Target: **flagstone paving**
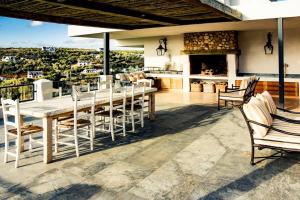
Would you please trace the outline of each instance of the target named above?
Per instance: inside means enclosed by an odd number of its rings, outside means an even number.
[[[40,148],[36,148],[33,153],[25,152],[20,163],[20,168],[15,169],[13,161],[6,164],[0,162],[0,199],[123,199],[136,200],[159,199],[235,199],[239,200],[248,199],[300,199],[300,166],[296,160],[282,159],[264,161],[254,166],[249,165],[250,141],[246,127],[239,110],[229,110],[217,111],[215,107],[196,103],[188,104],[164,100],[157,104],[157,118],[154,122],[146,121],[145,129],[140,129],[135,133],[129,133],[125,138],[118,136],[116,142],[111,142],[110,137],[98,134],[95,144],[95,152],[90,152],[88,147],[81,147],[81,156],[76,158],[74,149],[61,148],[59,153],[54,157],[55,161],[48,165],[42,163],[42,153]],[[3,134],[1,134],[0,142],[1,160],[3,155]],[[262,150],[263,154],[271,154],[269,150]],[[300,157],[296,153],[295,158]],[[4,133],[1,128],[0,133]]]

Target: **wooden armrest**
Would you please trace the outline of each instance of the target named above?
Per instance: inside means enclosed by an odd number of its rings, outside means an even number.
[[[286,131],[276,128],[275,128],[272,126],[270,126],[263,124],[260,123],[252,120],[247,120],[248,122],[253,124],[267,128],[283,134],[296,136],[300,136],[300,135],[299,133],[295,133]]]

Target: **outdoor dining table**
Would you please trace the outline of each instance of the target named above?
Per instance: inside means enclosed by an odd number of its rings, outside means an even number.
[[[25,102],[20,104],[20,108],[21,122],[23,122],[23,116],[30,116],[35,118],[42,119],[43,132],[44,154],[43,159],[45,163],[51,163],[53,155],[52,152],[52,140],[53,120],[59,117],[64,115],[73,113],[74,105],[71,95],[59,97],[46,100],[39,102],[35,101],[29,102]],[[148,109],[150,120],[155,120],[155,93],[158,89],[154,88],[145,87],[145,96],[149,96],[149,103]],[[109,89],[104,92],[96,92],[95,106],[108,105],[109,103]],[[78,102],[78,109],[88,109],[91,105],[89,100],[83,100]],[[123,93],[117,93],[113,95],[113,101],[115,102],[119,101],[123,99]],[[142,92],[141,88],[137,88],[135,92],[135,96],[141,96]],[[128,99],[132,93],[129,92],[128,91]]]

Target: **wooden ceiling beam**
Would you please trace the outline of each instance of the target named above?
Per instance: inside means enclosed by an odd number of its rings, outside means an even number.
[[[64,17],[35,13],[23,11],[10,10],[6,8],[0,8],[0,15],[3,16],[17,18],[23,19],[34,20],[50,22],[63,24],[67,24],[85,26],[97,27],[108,28],[112,28],[130,30],[134,29],[143,28],[158,27],[154,23],[153,27],[152,25],[148,26],[149,25],[143,26],[144,25],[138,26],[128,25],[118,24],[93,21],[78,19],[68,17]]]
[[[150,13],[146,13],[139,11],[124,8],[116,6],[111,5],[107,3],[103,3],[99,1],[95,2],[94,1],[78,0],[40,0],[38,1],[50,3],[61,6],[78,9],[81,10],[87,10],[95,12],[97,12],[100,14],[107,14],[113,16],[119,16],[128,18],[132,18],[137,20],[141,20],[151,22],[154,24],[171,25],[180,25],[183,23],[182,20],[161,16],[155,15]]]

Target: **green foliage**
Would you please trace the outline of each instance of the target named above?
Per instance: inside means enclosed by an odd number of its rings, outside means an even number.
[[[94,77],[94,74],[88,74],[83,77],[79,77],[81,71],[85,69],[96,69],[103,68],[103,52],[99,52],[95,50],[83,49],[57,48],[55,53],[42,51],[42,49],[36,48],[0,48],[0,59],[4,56],[16,56],[17,60],[16,62],[0,62],[0,76],[4,76],[15,77],[15,78],[1,82],[0,86],[12,85],[16,85],[20,83],[27,83],[31,81],[26,79],[27,71],[43,71],[44,77],[45,78],[55,81],[78,81],[79,78],[85,78]],[[110,51],[110,66],[113,73],[121,73],[124,69],[128,71],[133,71],[143,67],[144,60],[143,57],[143,51]],[[87,62],[92,63],[88,66],[78,66],[77,64],[78,60],[89,61]]]

